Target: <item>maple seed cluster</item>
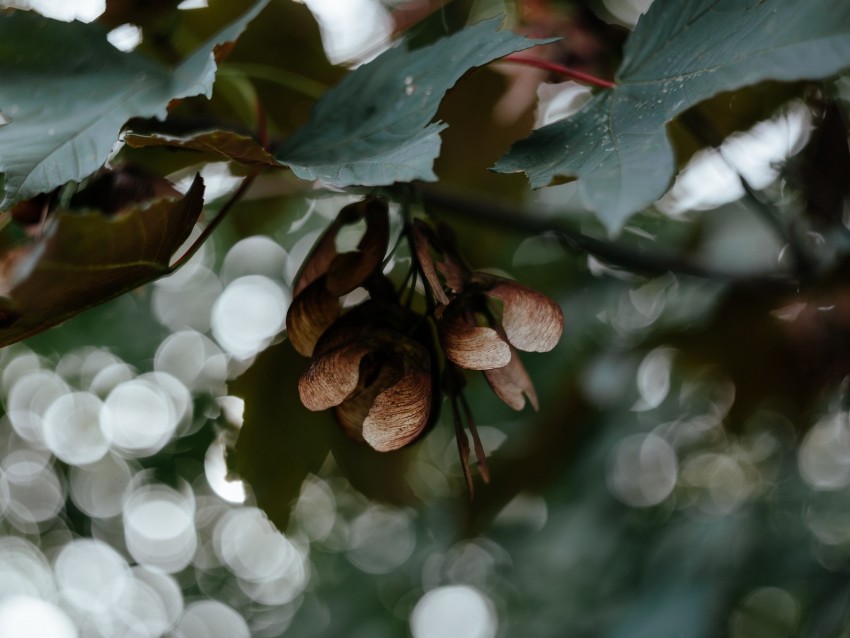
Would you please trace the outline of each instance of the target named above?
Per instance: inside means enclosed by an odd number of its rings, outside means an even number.
[[[459,253],[453,233],[444,224],[434,228],[418,218],[403,228],[411,247],[412,271],[398,290],[382,271],[390,239],[388,204],[375,197],[344,207],[315,245],[294,282],[292,302],[286,320],[288,336],[294,348],[312,361],[298,383],[301,402],[312,411],[333,408],[336,419],[348,434],[379,451],[394,451],[419,439],[437,419],[443,392],[450,398],[464,471],[469,485],[469,445],[462,427],[463,415],[472,434],[482,474],[487,478],[483,450],[463,394],[463,369],[481,370],[497,396],[514,409],[522,409],[527,399],[536,410],[539,403],[531,381],[515,350],[546,352],[556,345],[564,328],[561,308],[545,295],[513,281],[469,268]],[[366,229],[355,251],[338,252],[336,237],[346,225],[365,222]],[[426,289],[425,311],[417,312],[410,308],[417,278],[423,279]],[[341,298],[360,287],[369,292],[367,301],[344,311]]]

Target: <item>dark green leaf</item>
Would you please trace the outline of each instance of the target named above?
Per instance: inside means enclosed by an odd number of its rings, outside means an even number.
[[[229,392],[245,400],[244,422],[239,434],[234,453],[228,456],[228,465],[250,484],[259,505],[280,529],[286,529],[293,501],[297,498],[304,479],[311,473],[317,473],[329,454],[330,442],[334,435],[340,436],[329,412],[310,412],[301,404],[298,393],[298,379],[306,362],[296,354],[288,340],[263,352],[248,371],[231,384]]]
[[[490,20],[473,26],[424,48],[412,51],[403,42],[355,70],[324,95],[315,106],[309,123],[287,140],[276,156],[302,179],[319,179],[336,186],[366,185],[373,186],[420,179],[430,181],[436,180],[432,165],[440,150],[440,132],[446,124],[431,122],[445,93],[466,71],[513,52],[529,48],[541,43],[498,29],[498,20]]]
[[[527,139],[515,145],[494,169],[501,172],[525,171],[534,187],[546,186],[559,175],[579,176],[579,188],[582,198],[612,233],[618,231],[632,214],[659,198],[668,186],[675,168],[673,153],[664,129],[667,122],[693,105],[716,94],[770,79],[786,81],[829,77],[850,66],[850,4],[843,0],[814,0],[801,4],[794,0],[657,0],[639,22],[625,49],[624,58],[617,75],[618,87],[599,94],[576,115],[540,129]]]
[[[177,148],[205,153],[209,154],[250,166],[263,167],[278,167],[282,166],[252,138],[228,131],[218,130],[199,134],[189,138],[179,138],[160,135],[146,135],[131,133],[126,134],[123,139],[130,146],[134,148],[151,147],[160,147]]]
[[[93,172],[104,163],[117,140],[121,127],[132,117],[165,117],[170,100],[202,94],[210,97],[216,68],[213,51],[218,45],[236,39],[248,23],[269,1],[259,0],[244,15],[211,38],[173,70],[137,53],[121,53],[107,41],[105,29],[98,24],[67,23],[46,19],[32,12],[18,11],[0,13],[0,110],[7,123],[0,128],[0,172],[5,174],[3,199],[0,208],[7,208],[17,201],[51,190],[69,181],[79,181]]]
[[[5,346],[38,333],[84,310],[155,279],[167,273],[172,255],[188,237],[203,207],[203,181],[198,177],[185,197],[179,200],[163,199],[146,206],[132,207],[110,218],[95,212],[84,213],[65,211],[55,213],[40,240],[4,254],[0,286],[0,346]]]

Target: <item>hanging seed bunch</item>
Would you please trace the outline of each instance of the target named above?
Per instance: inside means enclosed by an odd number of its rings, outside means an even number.
[[[405,224],[403,231],[411,247],[412,271],[398,290],[382,272],[389,241],[389,214],[386,202],[375,197],[344,207],[315,245],[294,282],[293,299],[286,319],[288,336],[297,351],[312,360],[299,382],[300,401],[311,411],[333,409],[337,421],[349,435],[379,451],[393,451],[420,439],[437,419],[443,394],[450,400],[464,474],[471,491],[470,449],[463,423],[470,430],[482,477],[489,479],[483,449],[464,393],[463,369],[482,371],[497,396],[518,411],[528,402],[537,410],[539,399],[516,350],[542,352],[551,350],[559,341],[564,324],[561,308],[545,295],[513,281],[470,268],[460,254],[454,234],[445,224],[435,228],[420,219]],[[365,222],[366,229],[355,251],[339,253],[336,238],[345,226]],[[410,303],[417,279],[424,281],[426,296],[425,311],[412,311]],[[341,298],[360,287],[369,293],[367,301],[343,311]]]

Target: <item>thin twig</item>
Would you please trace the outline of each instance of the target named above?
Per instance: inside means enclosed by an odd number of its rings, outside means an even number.
[[[680,115],[679,119],[686,129],[699,141],[716,150],[728,167],[735,172],[744,191],[744,199],[757,214],[769,225],[782,241],[786,243],[794,261],[794,271],[798,278],[804,280],[810,277],[816,269],[815,264],[806,250],[800,237],[782,221],[781,216],[772,203],[763,201],[734,164],[723,152],[722,147],[724,137],[711,120],[705,117],[697,109],[692,109]]]
[[[559,74],[577,81],[599,87],[608,89],[616,87],[617,83],[582,72],[560,64],[551,62],[540,58],[516,54],[511,54],[500,61],[510,62],[538,68]]]
[[[219,211],[215,217],[204,229],[198,237],[180,258],[169,267],[166,274],[171,274],[187,263],[221,223],[232,208],[244,195],[258,175],[260,173],[256,172],[245,177],[238,187]]]
[[[458,408],[456,396],[450,396],[450,403],[453,415],[457,444],[464,476],[467,485],[470,501],[474,496],[474,485],[469,464],[470,450],[468,438],[463,428],[460,412]]]
[[[485,483],[490,483],[490,474],[489,467],[486,460],[486,455],[469,405],[466,399],[465,394],[461,393],[459,398],[466,418],[466,422],[474,443],[474,448],[481,476]]]

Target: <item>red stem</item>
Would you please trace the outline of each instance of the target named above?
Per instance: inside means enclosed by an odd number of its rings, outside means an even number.
[[[613,88],[617,86],[615,82],[603,79],[562,65],[538,58],[521,55],[513,54],[503,58],[503,61],[511,62],[539,68],[559,74],[577,81],[593,85],[603,88]]]

